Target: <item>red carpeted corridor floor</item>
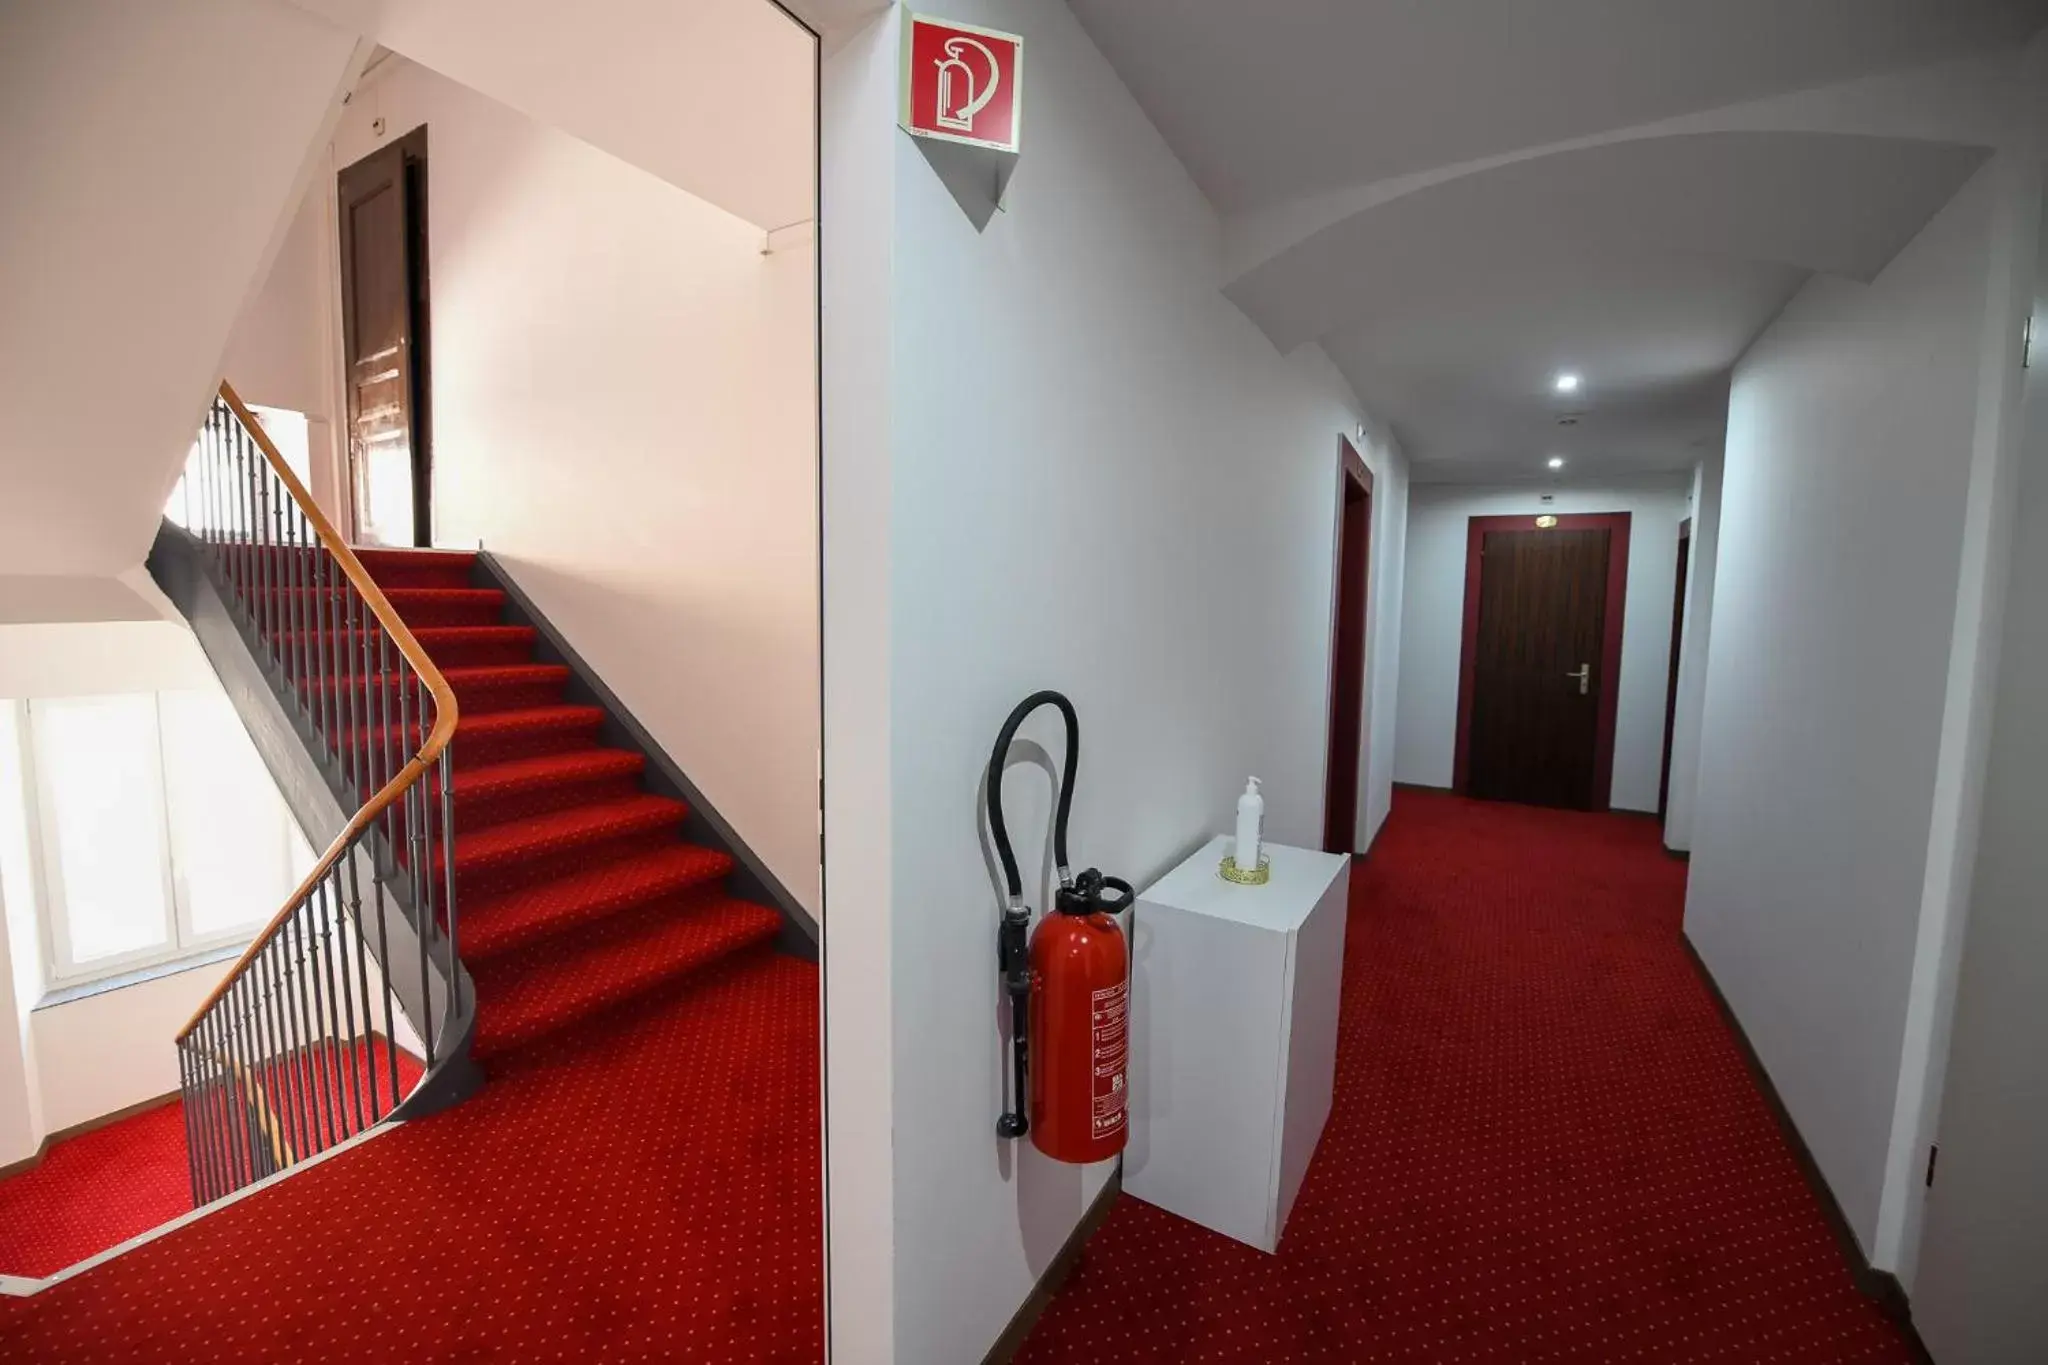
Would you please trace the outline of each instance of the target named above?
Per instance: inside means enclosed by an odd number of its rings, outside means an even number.
[[[1651,1363],[1655,1365],[1903,1365],[1912,1358],[1898,1332],[1855,1286],[1817,1206],[1680,940],[1684,867],[1662,853],[1656,824],[1637,818],[1547,811],[1403,791],[1371,857],[1353,870],[1335,1106],[1276,1256],[1267,1256],[1124,1195],[1017,1358],[1028,1365],[1240,1362]]]
[[[685,806],[640,790],[640,757],[599,745],[600,711],[563,702],[567,670],[534,661],[535,632],[501,624],[502,595],[469,587],[469,556],[373,551],[362,557],[459,694],[455,794],[463,957],[477,982],[477,1050],[491,1081],[474,1099],[441,1114],[405,1125],[28,1299],[0,1298],[0,1359],[12,1362],[650,1360],[815,1362],[823,1357],[818,976],[814,965],[774,952],[779,916],[724,890],[731,859],[682,840]]]

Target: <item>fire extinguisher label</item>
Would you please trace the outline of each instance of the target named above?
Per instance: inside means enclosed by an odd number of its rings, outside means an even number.
[[[1127,1105],[1126,1070],[1128,1047],[1128,981],[1091,992],[1092,1135],[1098,1139],[1116,1133],[1126,1123]]]

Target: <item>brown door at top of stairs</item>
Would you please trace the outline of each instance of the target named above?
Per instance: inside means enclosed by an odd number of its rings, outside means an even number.
[[[431,544],[431,435],[428,406],[426,199],[426,128],[422,126],[341,171],[338,178],[339,240],[350,488],[355,540],[371,544],[427,546]]]
[[[1603,644],[1611,536],[1608,529],[1488,531],[1484,538],[1466,790],[1475,797],[1590,810],[1595,807]]]

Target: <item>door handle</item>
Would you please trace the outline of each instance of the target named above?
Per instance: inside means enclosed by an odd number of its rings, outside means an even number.
[[[1578,690],[1580,695],[1588,695],[1590,678],[1590,663],[1580,665],[1578,669],[1569,671],[1564,675],[1568,678],[1576,679],[1579,685]]]

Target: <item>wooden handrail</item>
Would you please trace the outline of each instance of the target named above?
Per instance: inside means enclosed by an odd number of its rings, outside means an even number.
[[[181,1044],[191,1035],[239,977],[361,837],[408,788],[426,776],[452,739],[459,717],[455,693],[342,536],[336,532],[258,422],[229,383],[223,379],[218,393],[261,451],[271,470],[279,477],[323,547],[327,549],[401,655],[412,666],[435,703],[435,723],[416,754],[355,813],[285,903],[257,935],[176,1036]]]

